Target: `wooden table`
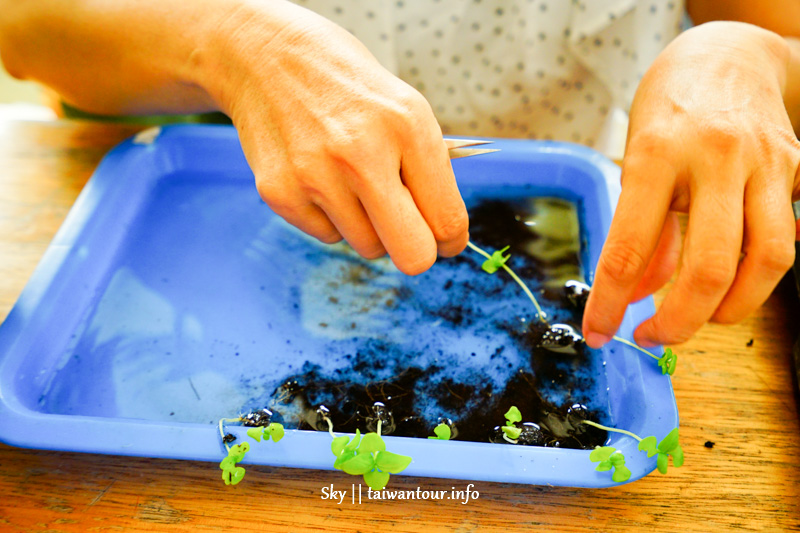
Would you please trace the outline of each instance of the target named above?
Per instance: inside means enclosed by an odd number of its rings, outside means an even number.
[[[678,348],[681,363],[673,381],[681,417],[681,437],[687,464],[665,476],[655,473],[635,483],[603,490],[591,490],[477,482],[479,498],[464,505],[458,501],[370,501],[358,506],[321,499],[321,488],[332,483],[339,489],[349,488],[354,479],[342,473],[249,466],[247,480],[235,488],[222,485],[217,464],[26,450],[0,445],[0,531],[193,531],[224,530],[417,531],[444,530],[458,532],[543,527],[546,531],[623,530],[705,531],[728,530],[782,531],[800,528],[800,427],[790,375],[790,352],[797,320],[789,282],[784,282],[763,308],[738,326],[706,326],[693,340]],[[136,131],[136,127],[85,123],[0,123],[0,320],[4,319],[87,179],[105,152]],[[466,482],[394,476],[391,483],[395,488],[435,490],[464,489]]]

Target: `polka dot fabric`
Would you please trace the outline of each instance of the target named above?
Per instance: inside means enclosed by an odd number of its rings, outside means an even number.
[[[655,57],[682,29],[683,1],[653,0],[486,0],[458,1],[296,0],[298,4],[315,11],[347,29],[362,41],[385,67],[417,89],[429,100],[445,134],[521,137],[570,141],[593,146],[603,137],[614,108],[628,109],[639,80]]]

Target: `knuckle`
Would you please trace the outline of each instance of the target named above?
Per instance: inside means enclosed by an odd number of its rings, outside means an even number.
[[[404,88],[398,91],[396,98],[396,105],[392,106],[389,112],[390,120],[399,133],[407,136],[411,136],[415,135],[429,124],[433,120],[433,112],[431,107],[427,100],[417,91],[409,86],[404,86]]]
[[[294,188],[283,184],[283,180],[277,177],[274,179],[257,179],[256,186],[259,195],[269,208],[278,215],[284,218],[293,220],[298,211],[309,204]]]
[[[256,188],[261,198],[276,212],[282,211],[289,208],[291,204],[290,196],[284,187],[281,187],[277,180],[269,179],[258,179],[256,182]]]
[[[653,131],[649,130],[638,131],[633,133],[629,143],[631,151],[648,156],[659,155],[665,151],[669,146],[669,139],[662,133],[658,131]]]
[[[736,262],[719,253],[707,252],[698,255],[687,267],[687,280],[691,290],[704,294],[715,294],[725,290],[730,286],[734,279],[736,272],[737,266]]]
[[[603,250],[598,268],[610,277],[616,283],[625,285],[631,283],[639,278],[645,270],[647,262],[642,254],[632,245],[623,241],[612,244],[608,244]]]
[[[708,122],[701,127],[699,133],[699,140],[704,148],[720,155],[728,155],[740,149],[744,141],[744,137],[740,127],[734,122],[725,118],[721,118],[716,120]]]
[[[442,214],[432,228],[435,237],[438,242],[447,242],[452,241],[466,234],[469,227],[469,218],[464,208],[454,209],[447,213]]]
[[[795,244],[776,239],[769,239],[760,243],[758,248],[752,251],[748,250],[747,254],[753,262],[758,271],[783,275],[787,271],[793,266],[795,259]]]

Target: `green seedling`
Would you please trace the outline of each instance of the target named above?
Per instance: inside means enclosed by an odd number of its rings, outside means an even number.
[[[503,257],[503,253],[511,247],[507,246],[502,249],[494,252],[483,262],[482,269],[489,274],[494,274],[498,270],[503,267],[510,258],[510,254]]]
[[[522,421],[521,411],[515,406],[511,406],[505,414],[506,421],[506,425],[501,427],[503,434],[503,438],[509,442],[516,444],[520,436],[522,429],[515,426],[515,424]]]
[[[672,457],[674,467],[681,467],[684,462],[684,454],[679,442],[679,429],[675,428],[669,432],[665,438],[659,443],[654,435],[643,438],[629,431],[609,427],[585,419],[582,423],[608,431],[624,434],[639,441],[638,450],[646,452],[649,458],[657,454],[657,467],[660,473],[667,474],[668,458]],[[621,456],[621,452],[609,446],[595,448],[589,459],[594,462],[601,461],[596,470],[601,471],[610,470],[609,464],[616,469],[612,478],[616,482],[626,481],[630,476],[630,471],[626,468],[620,472],[620,466],[624,467],[624,455],[621,459],[615,459],[615,452]],[[620,479],[624,474],[627,470],[627,477]]]
[[[264,441],[271,439],[275,442],[280,441],[284,435],[284,427],[278,423],[271,423],[267,426],[254,427],[247,429],[247,435],[260,443],[263,437]]]
[[[658,364],[662,371],[662,375],[665,374],[673,375],[676,369],[677,357],[670,348],[666,348],[664,353],[658,360]]]
[[[515,280],[532,302],[539,318],[545,324],[550,326],[543,311],[527,285],[516,275],[506,263],[510,258],[510,254],[504,257],[503,253],[509,249],[509,245],[503,248],[490,254],[480,248],[470,241],[468,241],[468,247],[485,257],[486,259],[482,265],[482,269],[491,275],[501,268],[505,270]],[[675,371],[677,361],[677,357],[670,348],[667,348],[663,356],[658,356],[630,341],[621,337],[615,335],[612,338],[641,352],[656,360],[663,374],[673,375]]]
[[[435,436],[428,436],[428,439],[446,440],[450,440],[452,434],[451,429],[446,423],[441,423],[433,429]]]
[[[333,431],[333,425],[329,417],[323,417],[327,424],[329,433],[332,437],[331,450],[336,458],[333,467],[352,475],[362,475],[365,482],[369,487],[376,491],[382,490],[387,484],[391,474],[401,473],[412,461],[411,457],[388,452],[385,443],[380,435],[381,425],[379,420],[376,432],[366,434],[362,437],[358,429],[352,438],[345,435],[336,437]]]
[[[483,250],[470,241],[466,244],[473,250],[486,258],[482,266],[483,270],[490,274],[494,273],[500,268],[506,271],[522,289],[531,301],[535,308],[540,321],[549,326],[545,315],[538,302],[528,287],[506,263],[509,259],[510,255],[504,257],[502,253],[510,247],[507,246],[501,250],[493,252],[491,255],[487,252]]]
[[[219,467],[222,471],[222,479],[226,485],[236,485],[242,480],[245,474],[245,468],[236,465],[243,460],[249,448],[249,444],[246,442],[228,447],[228,455],[220,462]]]
[[[647,437],[641,440],[638,447],[639,450],[647,452],[648,458],[657,455],[657,469],[663,474],[667,474],[668,464],[668,458],[672,457],[673,467],[679,467],[683,465],[684,459],[683,451],[679,443],[679,432],[678,428],[674,428],[662,441],[657,444],[654,436]]]
[[[664,354],[660,357],[628,340],[615,335],[612,338],[617,341],[633,348],[643,353],[656,360],[662,372],[662,375],[667,374],[671,376],[675,372],[677,360],[677,356],[670,348],[666,348]]]
[[[631,476],[631,471],[625,465],[625,459],[623,453],[611,446],[598,446],[590,453],[590,461],[599,463],[595,470],[602,471],[614,470],[612,474],[612,480],[616,482],[623,482],[628,480]]]
[[[226,485],[236,485],[242,480],[245,474],[245,468],[236,464],[242,461],[245,455],[250,449],[249,443],[245,442],[233,446],[229,446],[224,432],[223,423],[235,423],[243,421],[241,416],[237,418],[225,418],[220,420],[218,425],[221,438],[224,445],[228,452],[228,456],[221,461],[219,466],[222,471],[222,478]],[[261,427],[252,427],[247,430],[247,435],[259,442],[263,439],[268,441],[270,438],[276,443],[284,437],[284,429],[282,425],[278,423],[270,423],[269,425]]]

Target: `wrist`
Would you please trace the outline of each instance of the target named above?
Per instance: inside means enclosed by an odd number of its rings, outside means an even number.
[[[699,54],[705,54],[709,50],[722,49],[721,52],[729,56],[742,66],[761,70],[767,68],[769,73],[773,73],[782,93],[785,89],[789,62],[791,55],[789,46],[784,38],[773,32],[748,23],[729,21],[717,21],[706,23],[688,30],[684,35],[691,36],[695,40],[692,44]]]
[[[288,29],[296,25],[298,7],[283,0],[273,0],[264,4],[242,0],[233,3],[225,2],[228,7],[217,16],[205,23],[189,56],[185,77],[188,83],[195,85],[203,90],[216,109],[232,117],[236,114],[236,95],[247,88],[254,68],[263,68],[265,62],[275,55],[275,51],[287,37]]]

